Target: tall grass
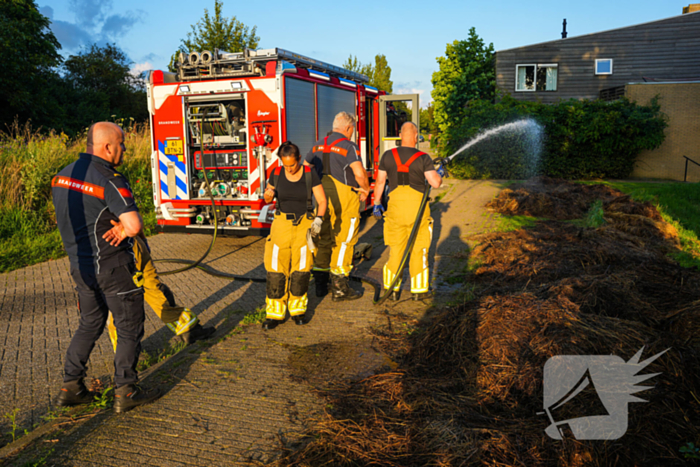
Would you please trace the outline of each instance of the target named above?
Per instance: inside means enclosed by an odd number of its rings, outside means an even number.
[[[65,135],[52,132],[42,134],[32,130],[29,124],[23,125],[14,124],[7,133],[0,133],[0,272],[5,272],[46,260],[59,258],[65,255],[60,236],[56,228],[55,214],[51,196],[51,181],[54,175],[77,158],[86,147],[86,133],[72,140]],[[150,136],[147,128],[137,125],[125,127],[125,143],[127,147],[124,163],[119,169],[131,183],[134,194],[147,226],[148,234],[155,224],[152,198],[150,168]]]

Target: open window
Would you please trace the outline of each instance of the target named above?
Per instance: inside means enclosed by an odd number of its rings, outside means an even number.
[[[558,69],[558,64],[522,64],[516,66],[516,92],[557,91]]]

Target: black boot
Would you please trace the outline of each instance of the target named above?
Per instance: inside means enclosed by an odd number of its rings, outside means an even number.
[[[277,327],[282,321],[283,320],[270,319],[266,319],[262,324],[262,328],[265,330],[271,330]]]
[[[148,391],[142,390],[138,385],[132,384],[128,384],[119,387],[115,390],[114,409],[116,413],[124,413],[138,406],[150,403],[160,397],[160,391],[156,389],[152,389]]]
[[[300,314],[302,315],[297,315],[292,317],[296,325],[303,325],[306,323],[304,314]]]
[[[390,298],[393,301],[399,301],[400,297],[400,290],[396,290],[391,293]]]
[[[183,333],[179,336],[186,345],[190,345],[199,340],[204,340],[212,336],[216,330],[215,328],[210,326],[204,327],[198,322],[195,326],[188,331]]]
[[[80,379],[64,383],[63,387],[60,392],[57,402],[57,406],[62,407],[68,407],[78,405],[89,404],[94,402],[96,396],[100,395],[99,393],[88,391],[82,379]]]
[[[315,284],[316,292],[316,297],[325,297],[328,293],[328,286],[330,273],[327,271],[314,271],[313,274]]]
[[[353,300],[361,298],[362,294],[357,292],[349,286],[347,277],[342,275],[331,274],[331,292],[333,301],[344,301]]]

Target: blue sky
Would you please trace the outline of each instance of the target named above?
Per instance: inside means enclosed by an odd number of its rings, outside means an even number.
[[[467,38],[469,27],[475,27],[478,35],[497,50],[559,39],[565,17],[569,37],[623,27],[678,15],[690,1],[664,0],[562,2],[551,0],[528,2],[508,0],[494,1],[435,1],[375,2],[363,0],[356,2],[295,2],[274,0],[246,2],[223,0],[223,13],[251,26],[256,25],[261,48],[279,47],[340,66],[352,53],[363,63],[372,62],[377,52],[386,55],[393,74],[394,92],[419,92],[422,107],[430,101],[432,73],[437,70],[436,57],[444,55],[446,43]],[[64,57],[76,53],[93,43],[116,43],[134,63],[134,70],[166,69],[171,55],[206,8],[213,14],[214,1],[150,0],[37,0],[40,11],[52,20],[51,28],[61,44]]]

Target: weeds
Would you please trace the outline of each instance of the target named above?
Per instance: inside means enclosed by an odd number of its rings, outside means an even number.
[[[111,407],[114,399],[113,389],[111,386],[104,389],[100,395],[95,397],[95,401],[90,404],[89,407],[90,410],[99,410],[106,409]]]
[[[183,350],[188,345],[184,342],[180,342],[173,346],[168,344],[158,353],[154,355],[150,355],[145,351],[143,351],[144,358],[140,360],[137,366],[137,371],[144,371],[154,365],[165,360]]]
[[[683,453],[685,459],[700,459],[700,448],[696,447],[693,442],[689,442],[684,446],[679,449],[679,452]]]
[[[0,272],[6,272],[50,259],[56,259],[65,255],[56,223],[51,194],[51,179],[63,168],[77,159],[86,146],[86,135],[82,134],[72,140],[62,133],[38,134],[28,125],[14,124],[7,133],[0,133]],[[144,219],[146,233],[150,234],[155,226],[155,216],[152,197],[150,161],[150,136],[147,126],[126,126],[125,142],[127,149],[123,165],[118,168],[128,179]]]
[[[11,431],[7,432],[7,434],[11,435],[13,443],[16,439],[16,431],[18,427],[17,420],[17,415],[21,409],[16,408],[9,412],[3,415],[3,419],[4,418],[10,421],[11,427]]]
[[[262,306],[251,312],[245,315],[240,324],[244,326],[247,325],[261,324],[266,318],[266,313],[265,308]]]

